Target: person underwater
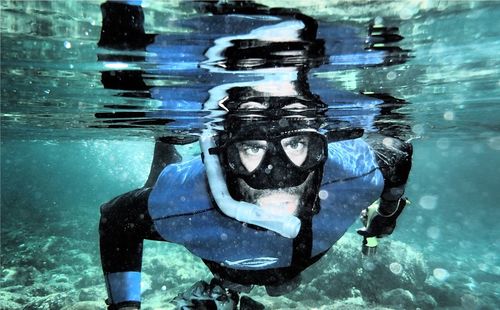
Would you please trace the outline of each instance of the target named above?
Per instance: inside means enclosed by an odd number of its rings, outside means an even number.
[[[216,145],[204,152],[203,157],[168,165],[161,173],[154,187],[139,189],[120,196],[103,206],[100,227],[101,257],[110,299],[109,304],[118,307],[140,305],[140,278],[142,243],[144,239],[161,240],[180,244],[202,259],[214,275],[221,288],[231,291],[231,296],[238,296],[237,291],[248,291],[252,285],[264,285],[269,295],[276,296],[286,293],[300,285],[300,273],[322,257],[356,220],[361,211],[379,198],[381,208],[362,234],[374,235],[390,233],[401,210],[401,199],[409,170],[410,146],[400,141],[396,151],[395,142],[388,151],[384,143],[376,144],[384,148],[375,150],[361,137],[362,132],[351,128],[331,128],[324,124],[324,110],[318,108],[318,97],[274,96],[247,86],[228,90],[227,106],[238,105],[240,109],[228,114],[224,122],[224,130],[215,136]],[[233,200],[253,204],[275,218],[288,215],[298,219],[300,224],[295,236],[274,231],[230,217],[228,212],[221,212],[228,206],[218,206],[210,189],[221,182]],[[210,162],[224,172],[225,179],[207,180],[208,158],[216,156],[218,160]],[[279,107],[244,111],[241,107]],[[393,162],[382,162],[389,157]]]
[[[274,10],[275,17],[259,6],[241,6],[242,14],[228,14],[230,19],[239,19],[243,35],[237,36],[229,29],[207,49],[201,67],[217,75],[207,87],[208,98],[203,103],[203,109],[213,116],[200,134],[201,155],[182,162],[173,147],[164,147],[162,165],[155,165],[146,186],[121,195],[102,205],[99,229],[101,259],[108,296],[108,309],[139,309],[141,304],[140,287],[143,244],[144,239],[170,242],[182,245],[205,263],[214,276],[210,283],[201,281],[172,301],[178,308],[237,309],[260,309],[264,306],[241,293],[249,293],[254,285],[263,285],[270,296],[278,296],[288,293],[300,285],[302,272],[320,259],[358,218],[361,212],[378,200],[378,205],[366,212],[366,227],[358,232],[365,237],[380,236],[391,233],[404,206],[404,190],[411,167],[412,145],[398,139],[363,131],[353,119],[328,116],[329,106],[317,95],[312,93],[307,78],[307,71],[324,63],[324,42],[316,38],[317,25],[313,19],[291,10]],[[262,39],[279,30],[286,35],[267,41]],[[105,74],[106,80],[127,77],[122,71],[121,75]],[[148,36],[142,44],[151,44],[155,39]],[[119,5],[108,1],[103,8]],[[255,54],[266,61],[256,61]],[[137,7],[130,5],[135,13]]]

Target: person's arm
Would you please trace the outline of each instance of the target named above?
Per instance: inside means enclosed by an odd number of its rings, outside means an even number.
[[[375,136],[368,139],[368,143],[372,146],[376,154],[378,164],[384,177],[384,188],[378,204],[374,204],[364,211],[362,215],[364,217],[365,227],[358,230],[359,234],[365,237],[381,237],[392,233],[396,225],[396,221],[406,205],[406,200],[403,196],[411,167],[413,149],[411,144],[398,139],[382,136]]]
[[[151,188],[135,190],[122,195],[105,204],[101,208],[101,216],[99,228],[101,261],[108,294],[107,304],[109,309],[140,309],[140,287],[143,243],[143,239],[163,240],[154,229],[153,222],[148,213],[148,200]]]

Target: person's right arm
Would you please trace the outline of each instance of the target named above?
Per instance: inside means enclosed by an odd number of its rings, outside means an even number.
[[[141,275],[143,239],[163,240],[155,230],[153,222],[148,212],[148,199],[152,188],[143,188],[119,196],[101,207],[101,216],[99,228],[101,261],[108,295],[107,303],[110,309],[140,309]]]

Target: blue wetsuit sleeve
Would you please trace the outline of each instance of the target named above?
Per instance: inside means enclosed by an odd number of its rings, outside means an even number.
[[[111,273],[105,274],[105,278],[106,286],[109,298],[108,303],[114,305],[118,305],[126,303],[129,304],[140,304],[141,296],[140,297],[141,285],[141,272],[129,271],[127,272],[121,272]]]

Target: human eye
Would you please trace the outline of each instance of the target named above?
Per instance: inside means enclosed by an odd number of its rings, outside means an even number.
[[[281,142],[283,149],[285,153],[292,163],[297,166],[301,166],[305,161],[307,156],[309,145],[309,139],[306,137],[291,137],[283,139]]]
[[[306,138],[304,137],[290,137],[292,138],[287,138],[283,139],[282,143],[285,150],[295,151],[296,152],[304,150],[308,146],[308,142]]]
[[[262,154],[265,150],[265,148],[259,145],[252,145],[248,144],[250,145],[246,145],[243,147],[245,154],[255,156]]]
[[[262,156],[265,152],[267,148],[266,142],[262,141],[245,141],[247,142],[242,142],[238,147],[240,153],[244,154],[246,156]]]
[[[255,170],[260,164],[263,159],[267,149],[267,141],[254,140],[256,141],[248,141],[242,142],[237,144],[237,147],[241,163],[245,167],[247,171],[251,172]]]

